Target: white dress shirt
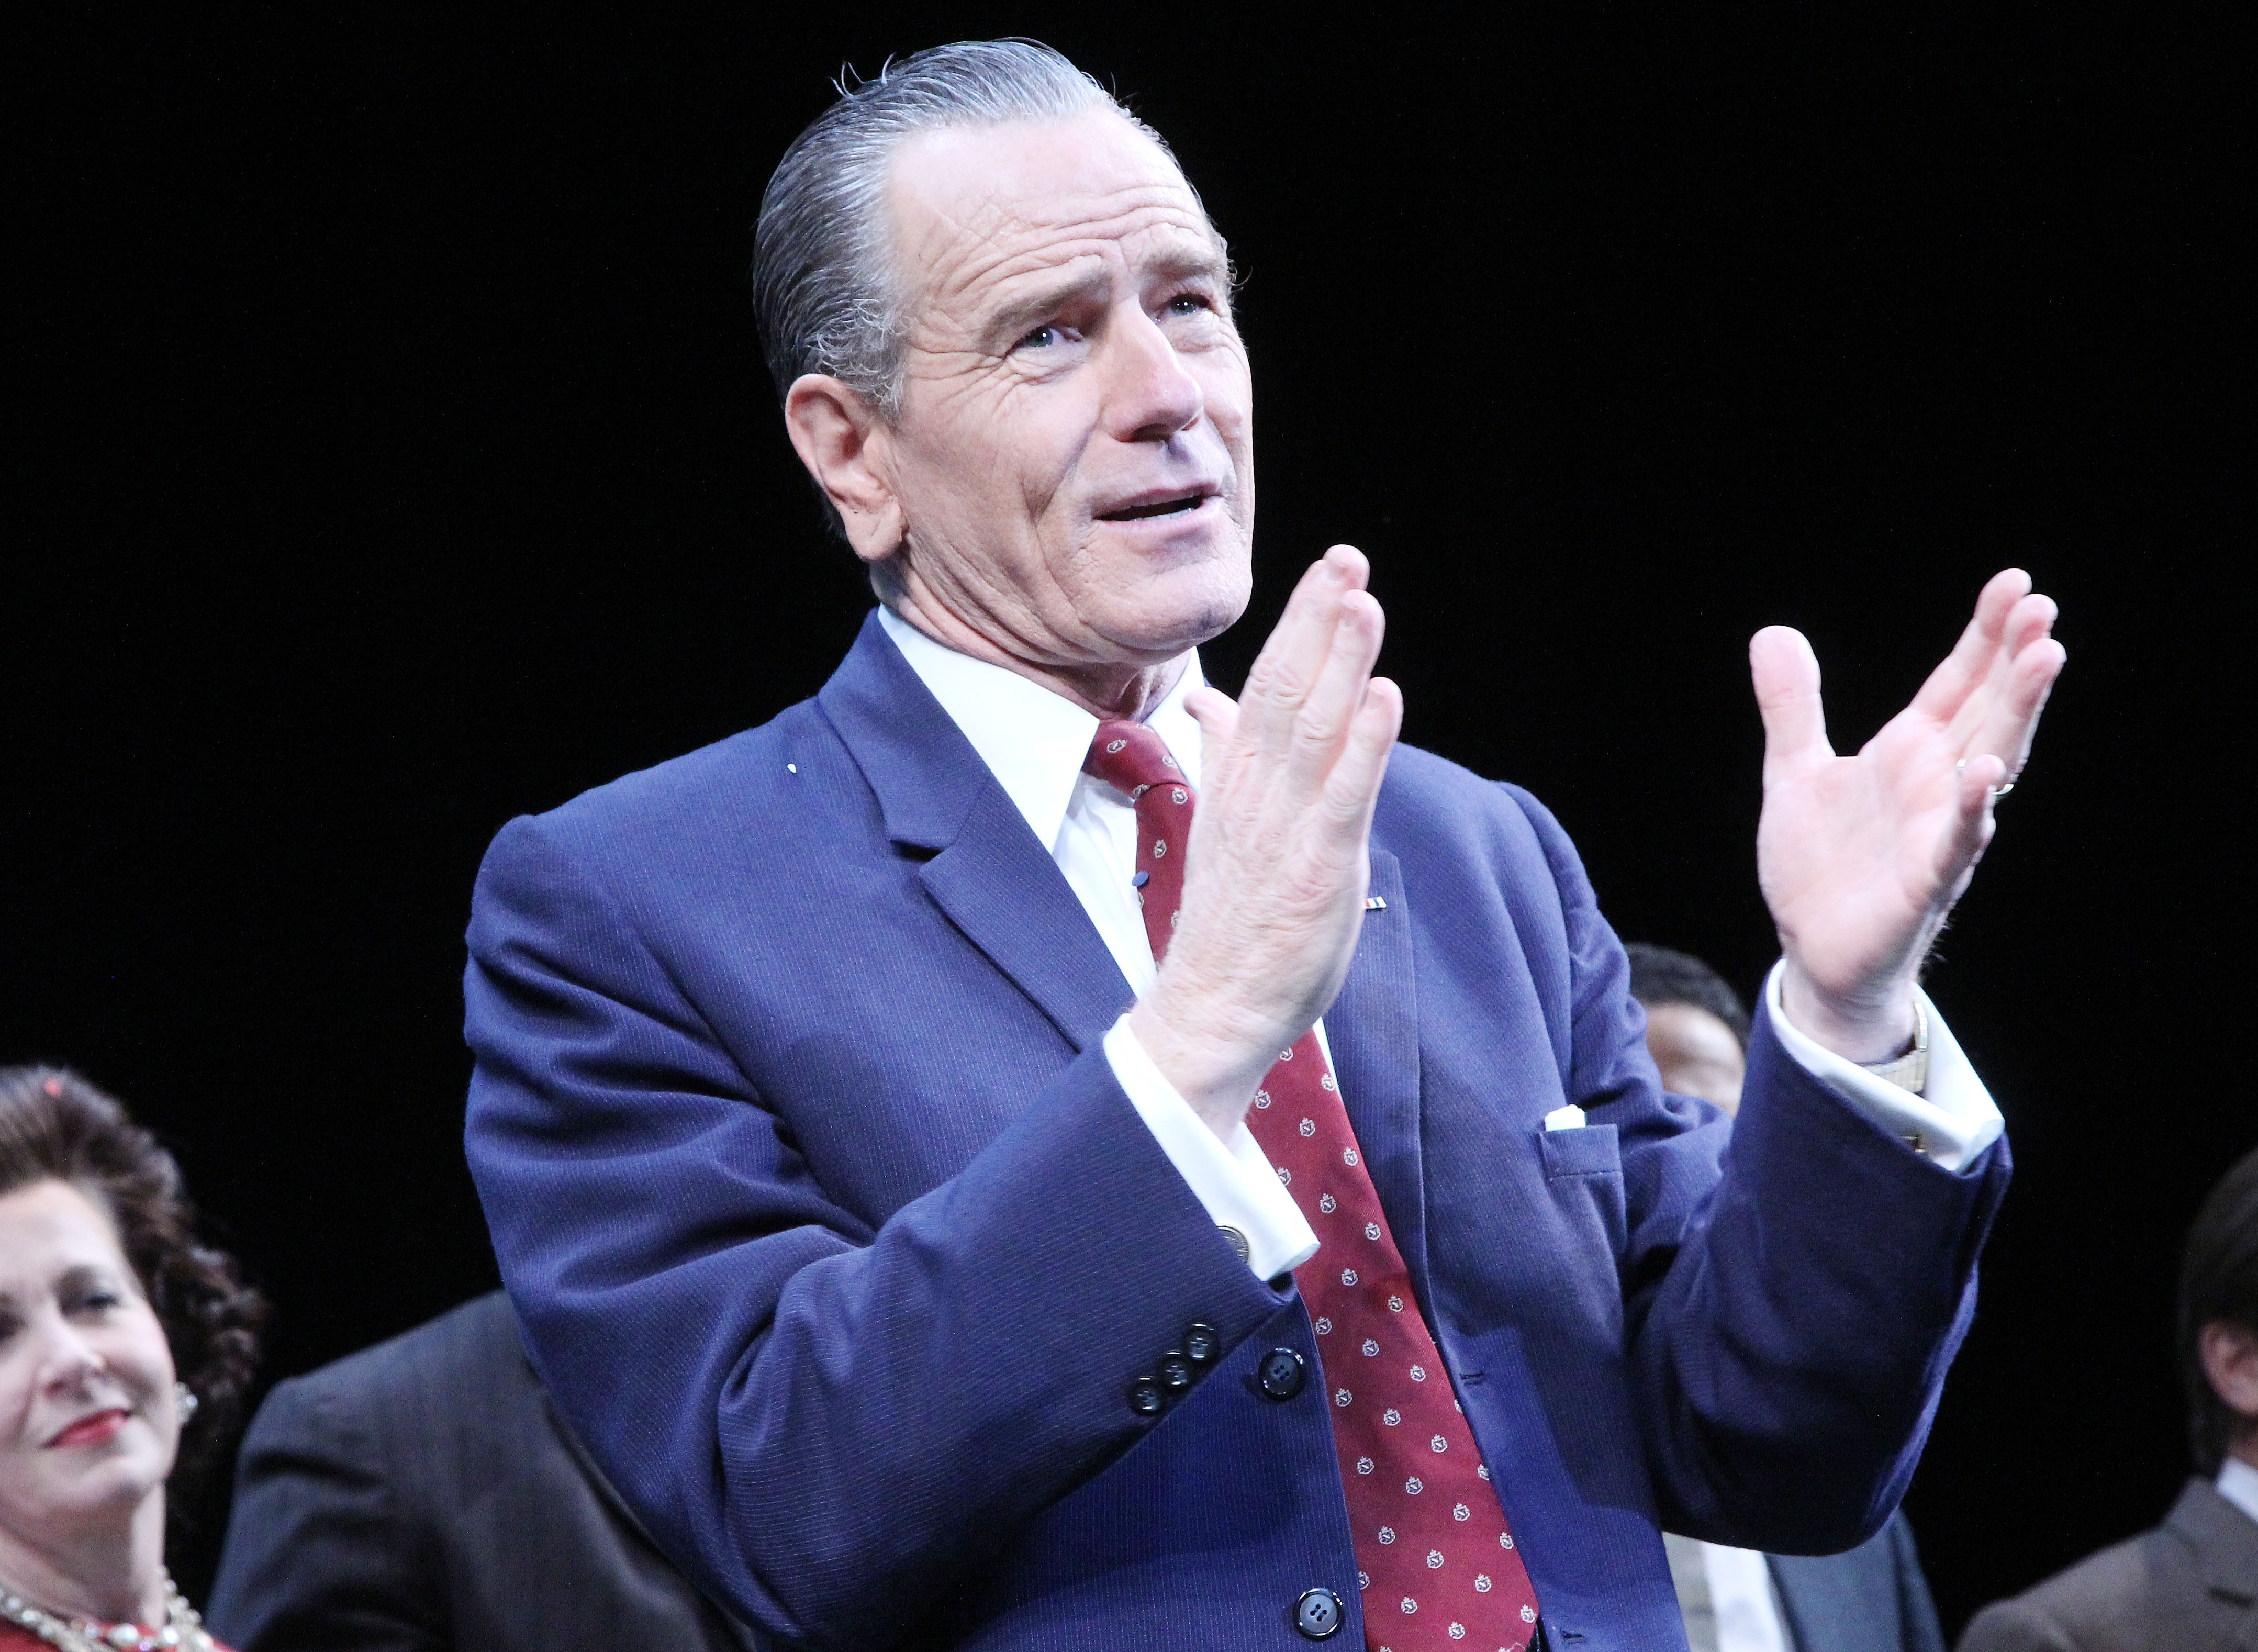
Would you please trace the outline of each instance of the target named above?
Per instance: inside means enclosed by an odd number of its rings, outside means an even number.
[[[2258,1521],[2258,1469],[2231,1455],[2226,1459],[2214,1483],[2220,1496],[2254,1520]]]
[[[1700,1546],[1714,1614],[1716,1652],[1793,1652],[1766,1558],[1762,1553],[1705,1542]]]
[[[1766,1556],[1665,1532],[1664,1542],[1690,1652],[1799,1652]]]
[[[880,626],[991,770],[1057,865],[1133,991],[1141,996],[1158,973],[1131,878],[1136,867],[1137,826],[1133,805],[1114,788],[1082,772],[1099,720],[1032,679],[946,648],[882,606]],[[1242,1121],[1227,1142],[1218,1138],[1166,1080],[1131,1033],[1125,1015],[1103,1042],[1115,1077],[1169,1159],[1214,1221],[1244,1237],[1251,1270],[1265,1280],[1290,1270],[1317,1253],[1317,1237]],[[1925,1091],[1918,1096],[1839,1057],[1793,1028],[1782,1012],[1777,968],[1765,986],[1774,1025],[1789,1053],[1814,1075],[1950,1169],[1960,1169],[2001,1132],[1999,1113],[1935,1009],[1921,998],[1930,1030],[1929,1070]],[[1199,784],[1201,734],[1182,700],[1204,681],[1194,650],[1179,681],[1145,720],[1161,737],[1191,784]],[[1574,1128],[1585,1121],[1573,1105],[1546,1117],[1546,1129]],[[1331,1058],[1321,1020],[1315,1032]]]

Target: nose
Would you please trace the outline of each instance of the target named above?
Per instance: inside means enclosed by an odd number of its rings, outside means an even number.
[[[76,1327],[65,1319],[55,1323],[49,1331],[43,1365],[43,1382],[51,1391],[64,1392],[82,1386],[89,1379],[108,1370],[106,1358],[88,1342]]]
[[[1120,441],[1166,443],[1198,422],[1204,411],[1204,394],[1164,331],[1138,303],[1125,304],[1123,322],[1109,330],[1107,416],[1109,433]]]

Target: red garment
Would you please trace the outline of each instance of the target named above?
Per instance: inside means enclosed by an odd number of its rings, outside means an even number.
[[[1322,1249],[1295,1277],[1314,1322],[1358,1561],[1367,1644],[1374,1652],[1523,1652],[1537,1636],[1535,1591],[1412,1287],[1324,1053],[1312,1031],[1279,1057],[1246,1118],[1251,1131],[1319,1237]],[[1109,720],[1098,728],[1085,768],[1132,798],[1139,826],[1140,899],[1155,961],[1164,956],[1177,922],[1195,796],[1161,739],[1144,724]]]

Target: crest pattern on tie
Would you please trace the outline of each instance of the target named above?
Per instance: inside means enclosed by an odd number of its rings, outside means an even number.
[[[1248,1126],[1317,1235],[1321,1249],[1296,1275],[1314,1325],[1358,1560],[1367,1647],[1377,1652],[1527,1652],[1537,1635],[1535,1592],[1412,1287],[1323,1050],[1312,1031],[1280,1055],[1247,1113]],[[1164,955],[1180,913],[1187,842],[1196,799],[1161,738],[1145,725],[1115,720],[1100,726],[1084,768],[1133,799],[1138,823],[1137,889],[1156,962]]]

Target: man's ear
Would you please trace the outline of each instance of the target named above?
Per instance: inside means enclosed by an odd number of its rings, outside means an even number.
[[[2207,1379],[2222,1401],[2243,1419],[2246,1428],[2258,1424],[2258,1332],[2232,1321],[2213,1321],[2202,1325],[2198,1338],[2198,1353]]]
[[[827,375],[808,374],[797,379],[787,394],[784,410],[789,436],[799,457],[839,514],[851,548],[868,564],[883,563],[900,547],[905,529],[905,516],[893,485],[891,430],[865,398],[841,381]]]

